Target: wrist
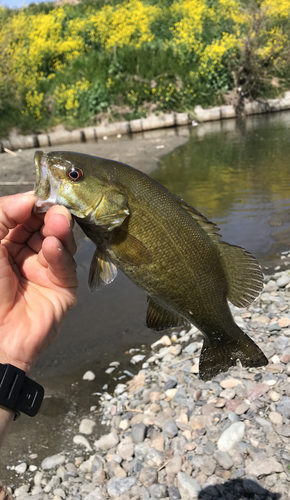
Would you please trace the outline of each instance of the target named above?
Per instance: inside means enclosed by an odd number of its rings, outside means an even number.
[[[5,354],[0,352],[0,364],[9,364],[14,366],[24,371],[26,376],[30,376],[29,375],[33,367],[32,363],[30,364],[18,359],[16,359]]]

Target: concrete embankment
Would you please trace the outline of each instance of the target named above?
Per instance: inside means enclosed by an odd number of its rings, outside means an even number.
[[[147,118],[88,127],[71,131],[65,130],[50,133],[29,135],[24,135],[12,134],[6,139],[0,140],[0,153],[8,149],[13,151],[21,149],[56,146],[63,144],[103,140],[109,137],[118,137],[144,131],[192,124],[192,117],[187,113],[171,113],[162,115],[152,115]],[[288,90],[282,98],[262,100],[245,103],[242,110],[243,116],[268,113],[286,110],[290,110],[290,93]],[[196,105],[193,115],[197,122],[205,122],[221,120],[237,117],[237,110],[232,104],[223,106],[206,109]]]

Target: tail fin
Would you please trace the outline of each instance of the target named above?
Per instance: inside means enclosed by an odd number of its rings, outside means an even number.
[[[244,367],[257,367],[267,365],[268,361],[265,355],[250,337],[248,336],[237,327],[234,334],[235,338],[229,343],[224,345],[216,346],[211,345],[210,341],[206,338],[203,345],[200,357],[199,366],[199,372],[201,380],[209,380],[220,373],[227,371],[230,367],[235,365],[238,358]]]

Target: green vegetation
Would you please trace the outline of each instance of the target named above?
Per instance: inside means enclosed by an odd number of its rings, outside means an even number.
[[[0,6],[0,136],[6,135],[14,125],[25,131],[39,131],[62,122],[69,128],[94,123],[105,116],[109,120],[135,118],[154,112],[193,110],[197,104],[208,106],[222,103],[230,90],[241,87],[248,98],[276,96],[290,85],[290,24],[290,0],[158,0],[94,1],[84,0],[80,4],[55,7],[51,4],[33,4],[26,8],[13,11]]]

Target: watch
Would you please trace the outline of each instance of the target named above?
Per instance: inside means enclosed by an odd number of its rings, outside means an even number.
[[[31,416],[35,416],[39,411],[44,395],[44,390],[42,386],[26,376],[24,371],[10,364],[0,364],[0,406],[13,410],[16,418],[20,415],[19,411]]]

